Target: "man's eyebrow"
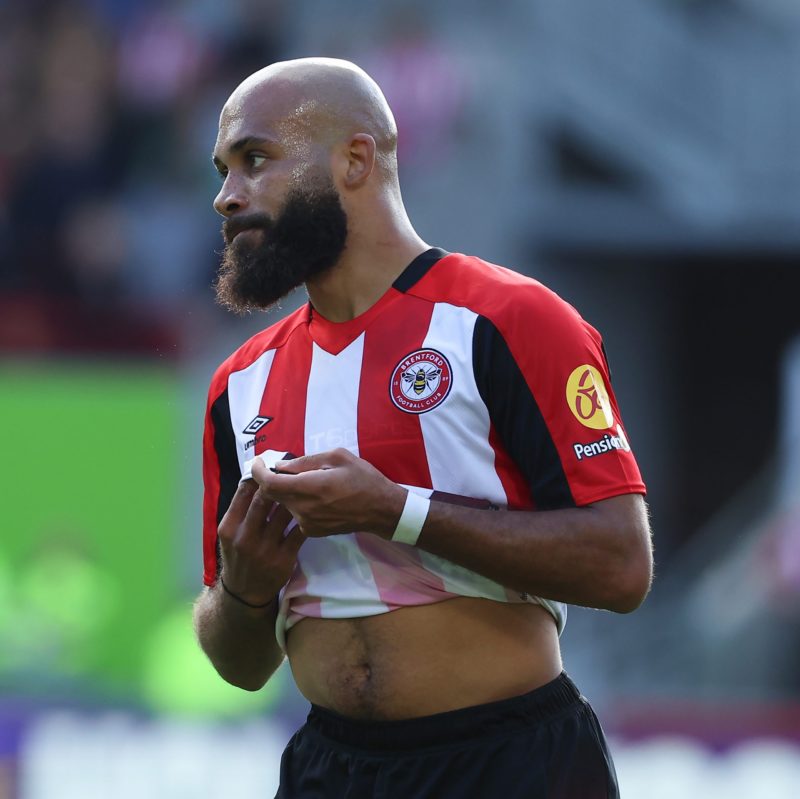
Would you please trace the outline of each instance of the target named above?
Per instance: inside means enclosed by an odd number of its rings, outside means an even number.
[[[233,155],[246,149],[253,147],[268,145],[275,145],[276,143],[273,139],[251,135],[239,139],[228,147],[227,152]],[[223,163],[216,153],[212,155],[212,160],[217,166]]]

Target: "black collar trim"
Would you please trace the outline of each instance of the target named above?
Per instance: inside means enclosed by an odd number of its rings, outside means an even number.
[[[408,291],[427,274],[428,271],[440,260],[450,253],[440,248],[432,248],[422,253],[413,260],[393,283],[393,288],[404,293]]]

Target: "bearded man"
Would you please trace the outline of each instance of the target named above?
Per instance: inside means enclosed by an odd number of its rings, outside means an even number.
[[[224,182],[214,204],[224,219],[225,254],[217,286],[219,301],[236,311],[267,308],[303,283],[310,303],[250,339],[219,367],[210,384],[204,441],[204,588],[195,606],[195,627],[202,647],[224,680],[258,691],[287,656],[298,688],[311,703],[310,716],[283,753],[278,797],[452,797],[593,799],[618,796],[613,766],[597,717],[563,670],[558,642],[569,603],[627,613],[640,605],[650,587],[652,558],[643,484],[622,424],[599,334],[560,298],[530,278],[480,260],[429,246],[415,233],[402,202],[397,173],[395,122],[378,85],[354,64],[330,59],[304,59],[271,65],[244,80],[222,109],[213,160]]]

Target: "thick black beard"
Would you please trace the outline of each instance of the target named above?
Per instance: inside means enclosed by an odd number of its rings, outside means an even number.
[[[247,234],[237,237],[225,248],[215,287],[217,302],[238,314],[269,309],[297,287],[334,266],[344,250],[347,236],[347,217],[332,181],[328,179],[310,186],[292,188],[288,193],[283,208],[274,219],[264,214],[253,214],[226,221],[223,230],[228,226],[260,229],[263,240],[255,245],[247,241]]]

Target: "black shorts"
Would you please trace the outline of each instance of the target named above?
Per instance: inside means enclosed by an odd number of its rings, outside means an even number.
[[[523,799],[616,799],[618,795],[616,776],[599,722],[588,703],[565,673],[555,680],[527,694],[506,700],[410,720],[369,722],[349,719],[313,705],[306,724],[292,737],[281,759],[280,784],[276,799]]]

